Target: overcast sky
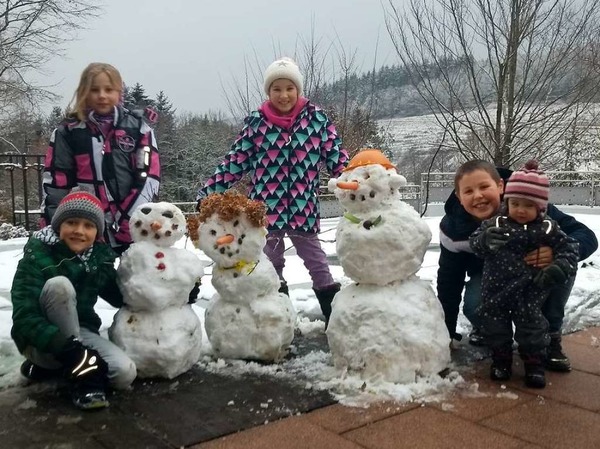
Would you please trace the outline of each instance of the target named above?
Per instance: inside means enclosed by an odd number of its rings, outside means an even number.
[[[265,62],[265,66],[277,57],[284,55],[292,56],[301,37],[310,38],[311,23],[314,23],[315,35],[327,43],[339,40],[347,51],[357,50],[358,66],[365,71],[372,67],[378,38],[377,65],[396,63],[393,48],[385,27],[383,7],[379,0],[155,0],[104,0],[105,8],[102,16],[90,22],[87,30],[80,31],[79,39],[66,46],[66,59],[55,58],[47,69],[53,73],[42,80],[47,84],[58,84],[49,89],[62,96],[60,107],[66,107],[76,87],[81,71],[89,62],[98,61],[111,63],[118,68],[128,86],[139,81],[153,98],[160,89],[164,91],[178,110],[200,113],[219,109],[226,112],[222,81],[228,84],[236,73],[242,73],[244,55],[255,62],[255,54]]]

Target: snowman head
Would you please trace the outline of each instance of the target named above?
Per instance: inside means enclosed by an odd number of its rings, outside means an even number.
[[[198,247],[221,267],[232,267],[241,263],[254,262],[259,259],[266,243],[266,209],[264,203],[249,199],[239,193],[230,191],[223,194],[212,194],[202,201],[201,208],[198,219],[199,223],[198,236]]]
[[[176,206],[167,202],[160,202],[158,203],[146,203],[139,206],[132,215],[129,222],[131,235],[134,242],[149,242],[161,247],[170,247],[183,237],[186,229],[186,225],[185,218],[181,210]]]
[[[370,149],[359,152],[350,162],[348,166],[339,178],[331,179],[328,184],[328,189],[332,191],[347,211],[357,213],[366,212],[388,206],[391,200],[397,200],[399,196],[398,188],[406,184],[406,180],[402,175],[398,174],[395,168],[379,150]]]

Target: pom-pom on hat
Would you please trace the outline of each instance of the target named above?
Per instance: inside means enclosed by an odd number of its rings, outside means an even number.
[[[545,211],[547,208],[549,193],[549,182],[548,178],[543,171],[538,170],[538,163],[534,160],[530,160],[520,169],[512,173],[507,181],[504,192],[504,199],[513,198],[521,198],[528,199],[536,203],[539,211]]]
[[[271,84],[278,79],[289,79],[294,83],[298,91],[298,96],[301,96],[303,91],[303,77],[297,64],[290,57],[283,57],[275,61],[269,65],[265,71],[264,78],[264,89],[266,94],[268,95]]]
[[[60,202],[52,218],[51,225],[55,232],[59,234],[61,224],[66,220],[72,218],[83,218],[95,223],[97,230],[97,238],[101,237],[104,231],[104,214],[102,205],[99,199],[93,195],[84,191],[74,190],[63,198]]]

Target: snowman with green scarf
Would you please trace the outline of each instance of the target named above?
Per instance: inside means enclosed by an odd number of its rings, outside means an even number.
[[[450,361],[449,338],[441,307],[428,281],[420,279],[416,274],[420,268],[431,238],[431,232],[427,224],[411,206],[401,200],[399,189],[407,181],[378,149],[364,149],[356,155],[339,178],[330,179],[328,186],[346,211],[339,222],[336,235],[337,255],[346,275],[354,282],[341,290],[335,297],[327,335],[335,367],[345,372],[354,373],[365,380],[374,379],[397,383],[411,383],[421,377],[436,375],[445,369]]]

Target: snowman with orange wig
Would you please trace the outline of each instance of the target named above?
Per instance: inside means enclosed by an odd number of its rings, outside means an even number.
[[[212,283],[217,292],[205,310],[205,327],[214,355],[218,358],[257,360],[270,362],[282,359],[287,353],[294,335],[296,312],[288,296],[279,292],[280,282],[274,267],[263,251],[266,241],[266,208],[264,203],[250,199],[239,193],[229,191],[222,194],[212,194],[203,200],[195,225],[190,225],[190,236],[195,245],[214,261],[212,272]]]
[[[377,379],[397,383],[415,382],[418,378],[436,374],[446,369],[450,360],[448,343],[449,339],[441,307],[428,281],[421,280],[416,274],[420,268],[431,237],[429,226],[411,206],[401,200],[399,188],[407,182],[380,150],[364,149],[354,157],[339,178],[330,179],[328,186],[346,211],[339,222],[336,235],[337,255],[346,275],[354,281],[336,295],[327,333],[335,368],[359,375],[363,379]]]

